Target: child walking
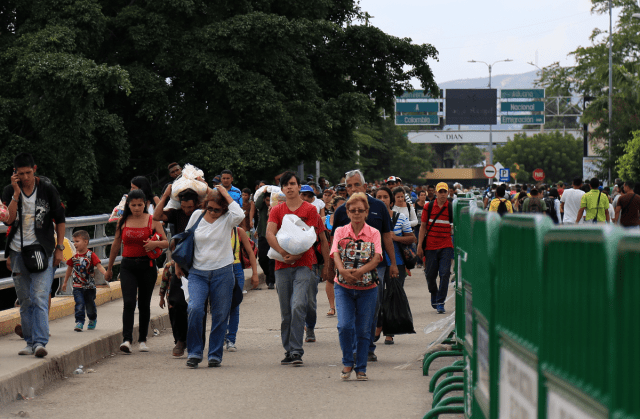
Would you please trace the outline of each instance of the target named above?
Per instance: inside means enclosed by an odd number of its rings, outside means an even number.
[[[91,330],[95,329],[97,321],[97,311],[95,303],[96,293],[96,288],[94,276],[95,267],[104,275],[106,271],[97,255],[88,248],[90,237],[87,231],[79,230],[74,233],[72,237],[77,253],[67,261],[68,265],[63,284],[62,289],[66,288],[70,276],[73,274],[73,293],[75,304],[75,320],[76,324],[74,330],[78,332],[82,332],[85,321],[85,311],[89,321],[87,329]]]

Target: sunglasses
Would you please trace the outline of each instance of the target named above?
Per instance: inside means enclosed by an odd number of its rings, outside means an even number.
[[[350,208],[349,213],[354,214],[361,214],[366,212],[368,210],[362,209],[351,209]]]
[[[222,212],[222,209],[218,208],[214,208],[210,206],[207,206],[206,210],[213,213],[218,214]]]

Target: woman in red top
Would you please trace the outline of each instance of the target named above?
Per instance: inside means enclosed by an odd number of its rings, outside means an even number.
[[[130,192],[127,198],[123,214],[117,225],[114,241],[111,249],[109,263],[105,279],[109,282],[113,275],[112,269],[115,260],[123,244],[122,261],[120,275],[121,287],[123,298],[123,341],[119,350],[130,354],[133,337],[134,315],[137,299],[139,314],[139,352],[148,352],[146,341],[150,316],[150,305],[152,293],[157,279],[157,269],[153,260],[147,256],[147,252],[157,248],[163,249],[168,247],[168,242],[161,222],[151,220],[152,216],[147,212],[148,202],[143,191],[138,189]],[[159,241],[150,241],[150,237],[157,232],[161,236]]]

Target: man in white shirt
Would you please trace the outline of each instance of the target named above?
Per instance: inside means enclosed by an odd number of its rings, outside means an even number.
[[[561,199],[561,210],[564,214],[563,221],[564,224],[575,224],[578,212],[580,208],[581,199],[585,192],[580,189],[582,186],[582,178],[577,178],[573,180],[572,189],[565,190]]]

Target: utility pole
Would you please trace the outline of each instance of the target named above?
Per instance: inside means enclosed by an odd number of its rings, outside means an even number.
[[[610,20],[609,43],[609,80],[608,115],[609,124],[608,135],[608,155],[609,159],[608,180],[608,185],[610,186],[612,181],[611,164],[611,156],[612,140],[611,136],[612,132],[612,91],[613,87],[612,78],[612,0],[609,0],[609,14]]]

